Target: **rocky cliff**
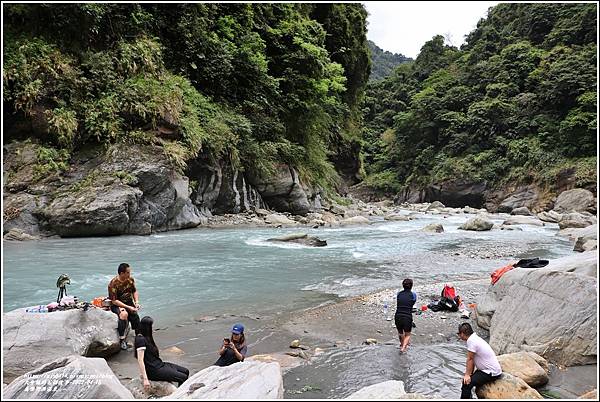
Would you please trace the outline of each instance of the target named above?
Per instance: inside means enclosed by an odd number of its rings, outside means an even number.
[[[301,215],[320,208],[321,192],[305,185],[294,168],[287,165],[279,165],[275,175],[268,177],[237,169],[225,160],[194,160],[183,172],[172,164],[159,147],[121,144],[106,149],[98,147],[86,149],[72,155],[65,170],[49,169],[47,160],[40,157],[43,148],[32,142],[14,142],[4,146],[4,234],[15,228],[35,236],[59,235],[64,237],[144,234],[195,227],[205,223],[212,214],[238,213],[264,208]]]

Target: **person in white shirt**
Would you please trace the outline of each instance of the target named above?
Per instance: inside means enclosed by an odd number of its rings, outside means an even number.
[[[499,378],[502,373],[502,369],[495,353],[488,343],[476,334],[469,323],[461,323],[458,329],[458,335],[460,339],[467,342],[467,355],[466,368],[462,383],[462,388],[461,399],[472,399],[472,389],[493,381]]]

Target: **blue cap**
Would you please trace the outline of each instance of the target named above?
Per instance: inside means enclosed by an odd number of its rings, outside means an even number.
[[[238,323],[234,325],[231,332],[234,334],[240,334],[244,332],[244,327],[243,325]]]

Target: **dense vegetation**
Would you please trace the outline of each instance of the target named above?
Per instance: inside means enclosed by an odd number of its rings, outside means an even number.
[[[367,41],[369,49],[371,53],[371,60],[372,64],[371,69],[371,74],[369,78],[370,81],[383,79],[389,76],[398,65],[405,62],[412,61],[412,59],[403,55],[385,51],[377,46],[375,43],[369,40]]]
[[[596,182],[597,77],[596,4],[501,4],[491,9],[488,18],[481,20],[461,49],[446,45],[440,35],[425,44],[414,62],[383,51],[366,40],[366,12],[361,4],[10,4],[4,5],[4,139],[33,136],[44,145],[39,154],[41,173],[68,168],[70,155],[89,144],[141,143],[158,145],[181,170],[194,158],[230,161],[235,167],[268,174],[277,163],[288,163],[298,168],[306,181],[331,189],[340,176],[353,177],[362,172],[368,185],[392,194],[407,185],[421,186],[450,179],[484,180],[493,185],[536,181],[550,184],[564,168],[575,169],[578,186]],[[371,79],[386,74],[384,70],[403,60],[387,78],[369,81],[372,54],[374,69]]]
[[[5,140],[19,136],[19,127],[34,127],[25,131],[25,137],[35,133],[48,150],[47,155],[61,155],[56,169],[67,166],[68,155],[89,144],[112,144],[121,142],[158,144],[175,164],[183,169],[192,158],[227,159],[239,168],[268,173],[276,163],[289,163],[297,167],[306,180],[326,186],[334,184],[338,177],[332,155],[347,154],[357,160],[360,140],[360,104],[369,74],[370,64],[366,39],[366,13],[361,4],[91,4],[4,4],[4,94]]]
[[[501,4],[489,10],[488,18],[480,21],[461,49],[445,45],[442,36],[437,36],[425,44],[414,62],[401,64],[388,79],[369,83],[363,109],[365,114],[364,149],[368,184],[391,193],[406,185],[421,186],[450,179],[484,180],[493,185],[533,182],[552,184],[561,170],[575,167],[578,186],[596,183],[597,77],[596,65],[597,59],[596,4]]]

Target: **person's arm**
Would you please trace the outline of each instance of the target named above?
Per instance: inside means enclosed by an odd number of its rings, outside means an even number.
[[[467,357],[465,375],[464,373],[463,382],[468,385],[471,381],[471,375],[473,374],[474,370],[474,357],[475,353],[470,351],[467,351]]]
[[[228,347],[226,343],[225,342],[224,340],[223,343],[221,347],[218,352],[221,356],[225,353]]]
[[[134,300],[134,306],[138,309],[140,308],[139,299],[139,294],[137,290],[135,290],[133,294]]]
[[[146,347],[139,347],[141,348],[137,348],[138,360],[137,358],[141,377],[142,379],[144,388],[149,388],[150,384],[145,368],[144,361],[144,355]]]
[[[234,342],[231,342],[230,344],[233,351],[236,357],[239,361],[243,361],[244,359],[244,355],[238,351],[236,347]],[[245,346],[244,347],[243,345],[241,349],[243,350]]]

